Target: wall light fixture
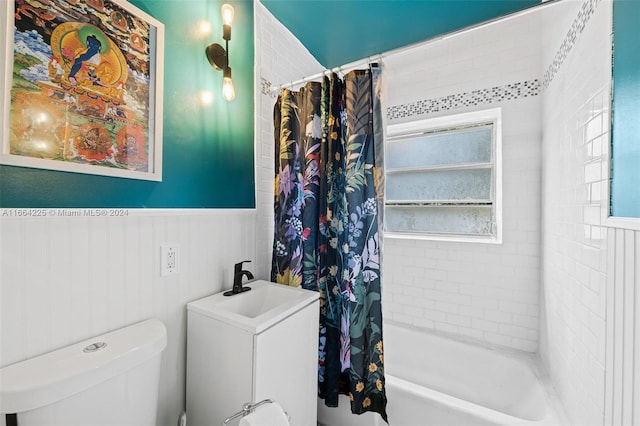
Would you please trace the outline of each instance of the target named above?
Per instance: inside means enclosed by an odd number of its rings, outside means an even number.
[[[212,43],[207,46],[205,50],[206,56],[211,66],[217,70],[223,70],[223,88],[222,86],[223,97],[228,101],[235,99],[235,91],[233,85],[231,74],[231,69],[229,66],[229,41],[231,37],[231,25],[234,15],[234,10],[232,6],[228,4],[224,4],[221,8],[221,12],[223,23],[223,38],[225,41],[225,48],[217,43]]]

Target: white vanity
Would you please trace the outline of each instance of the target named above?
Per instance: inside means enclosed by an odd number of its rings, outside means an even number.
[[[317,378],[319,309],[317,292],[275,284],[265,281],[254,281],[245,284],[253,290],[229,296],[219,293],[188,304],[187,364],[187,416],[189,425],[221,425],[226,418],[241,410],[244,403],[255,403],[265,399],[277,401],[289,415],[291,425],[317,425]]]

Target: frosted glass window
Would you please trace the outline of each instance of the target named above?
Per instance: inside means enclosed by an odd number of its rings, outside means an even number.
[[[385,217],[388,226],[398,232],[427,233],[439,234],[438,233],[466,235],[489,235],[492,231],[493,222],[491,206],[447,206],[437,207],[433,206],[419,207],[396,206],[385,209]]]
[[[389,170],[440,165],[475,163],[486,163],[491,161],[492,135],[492,126],[484,126],[483,127],[426,134],[390,142],[386,151],[385,165]]]
[[[389,126],[385,152],[385,232],[414,235],[460,236],[479,237],[486,240],[498,241],[499,224],[497,219],[496,200],[497,186],[496,181],[499,140],[500,110],[496,109],[488,111],[468,113]]]
[[[386,180],[386,196],[388,201],[442,201],[461,200],[491,201],[491,181],[492,173],[491,168],[486,169],[454,170],[420,171],[416,172],[388,174]]]

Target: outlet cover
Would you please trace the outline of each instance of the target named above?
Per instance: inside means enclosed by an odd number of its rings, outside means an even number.
[[[161,245],[160,256],[161,276],[165,276],[174,275],[179,273],[179,246],[175,244],[169,244],[167,245]]]

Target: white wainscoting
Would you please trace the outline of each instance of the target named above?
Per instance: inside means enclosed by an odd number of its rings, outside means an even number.
[[[157,424],[174,425],[185,406],[186,303],[232,286],[233,264],[238,261],[256,258],[255,230],[256,210],[216,210],[208,209],[176,210],[126,209],[128,216],[104,217],[105,209],[46,209],[44,217],[18,217],[10,215],[28,213],[41,214],[37,209],[1,209],[0,221],[0,366],[4,366],[152,317],[158,318],[167,326],[168,342],[162,361]],[[179,274],[164,277],[160,275],[160,244],[179,244]],[[246,268],[255,271],[252,263]]]
[[[607,325],[605,415],[604,425],[640,425],[640,419],[640,232],[627,229],[612,229],[608,231],[607,288]]]

